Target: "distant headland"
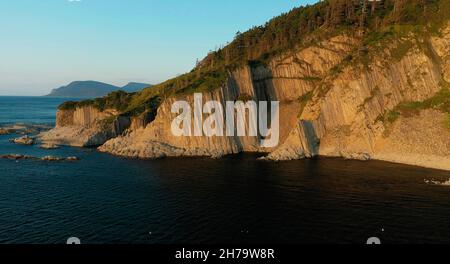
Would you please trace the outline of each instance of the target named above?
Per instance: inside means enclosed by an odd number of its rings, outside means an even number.
[[[120,87],[105,83],[96,81],[74,81],[74,82],[56,89],[53,89],[50,94],[45,96],[51,97],[84,98],[92,98],[101,97],[106,95],[114,91],[121,90],[130,93],[139,91],[152,85],[145,83],[131,82],[124,86]]]

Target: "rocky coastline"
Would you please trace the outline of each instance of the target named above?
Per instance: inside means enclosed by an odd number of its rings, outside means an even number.
[[[38,136],[41,132],[42,133],[48,132],[52,128],[50,126],[37,124],[15,124],[11,125],[5,125],[2,127],[0,127],[0,135],[5,136],[9,135],[13,137],[8,141],[12,144],[22,145],[31,147],[37,144],[41,149],[50,150],[59,148],[59,146],[55,144],[47,143],[41,141]],[[44,161],[48,162],[65,161],[78,161],[80,158],[72,156],[70,157],[61,157],[50,155],[46,155],[42,157],[39,157],[22,154],[6,154],[0,153],[0,159],[15,160],[15,161],[26,160]]]
[[[175,95],[165,99],[158,108],[156,118],[150,122],[139,122],[138,118],[122,116],[115,108],[101,111],[91,106],[78,107],[72,110],[58,110],[56,128],[39,135],[39,139],[46,143],[76,146],[95,146],[100,151],[120,156],[136,158],[151,158],[193,156],[206,156],[218,158],[224,155],[242,152],[261,152],[268,153],[264,160],[279,161],[325,156],[362,160],[382,160],[450,171],[450,141],[449,114],[432,103],[448,99],[448,91],[450,84],[450,22],[439,35],[419,40],[425,45],[413,45],[399,58],[394,59],[392,54],[407,38],[392,43],[377,54],[367,66],[347,64],[346,60],[359,45],[361,40],[354,36],[338,35],[311,46],[277,56],[265,65],[246,65],[231,72],[222,86],[202,93],[205,100],[234,101],[245,95],[256,101],[270,101],[275,100],[280,102],[280,143],[276,148],[262,149],[258,144],[258,137],[177,137],[171,134],[171,123],[176,115],[171,113],[171,106],[176,100],[193,101],[192,94]],[[416,102],[413,107],[405,106],[405,102]]]

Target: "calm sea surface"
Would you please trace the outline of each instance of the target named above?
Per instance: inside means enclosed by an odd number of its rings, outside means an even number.
[[[55,124],[56,107],[65,101],[72,100],[79,100],[77,99],[43,97],[12,97],[0,96],[0,125],[5,124],[21,123],[32,124]]]
[[[82,159],[77,162],[44,162],[32,160],[18,161],[0,160],[0,243],[64,243],[68,237],[77,236],[84,243],[338,243],[364,243],[370,237],[377,236],[385,243],[450,243],[450,186],[425,184],[425,180],[447,181],[450,177],[449,172],[375,161],[363,162],[338,159],[320,159],[273,163],[257,161],[255,155],[230,156],[219,160],[192,158],[149,160],[130,160],[99,153],[92,149],[62,147],[56,150],[42,150],[37,147],[12,145],[7,140],[17,135],[0,135],[0,154],[18,153],[36,156],[76,156]],[[0,123],[54,123],[56,105],[62,103],[62,99],[22,97],[0,97]]]

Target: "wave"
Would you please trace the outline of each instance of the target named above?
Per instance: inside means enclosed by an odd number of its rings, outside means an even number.
[[[450,179],[444,182],[433,180],[428,180],[426,179],[424,180],[426,184],[431,184],[445,186],[450,186]]]

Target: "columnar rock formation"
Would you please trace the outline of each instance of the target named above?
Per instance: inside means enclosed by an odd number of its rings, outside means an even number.
[[[171,113],[171,105],[177,100],[193,101],[193,95],[175,95],[164,100],[160,106],[155,120],[149,123],[144,119],[117,119],[106,129],[100,126],[101,121],[119,115],[113,110],[101,112],[89,106],[69,111],[58,111],[57,128],[42,137],[50,141],[60,135],[59,140],[68,144],[84,146],[91,145],[102,145],[98,150],[128,157],[151,158],[170,156],[210,156],[215,157],[244,151],[251,152],[267,152],[266,160],[289,160],[322,155],[364,160],[376,159],[450,170],[450,130],[446,124],[449,114],[432,107],[422,107],[405,114],[396,112],[397,107],[404,102],[422,102],[434,97],[449,88],[450,76],[450,24],[437,36],[418,39],[412,35],[396,40],[377,50],[364,57],[364,51],[359,51],[360,37],[341,34],[312,45],[278,55],[265,64],[249,64],[230,73],[226,83],[214,91],[203,92],[204,100],[234,101],[243,95],[248,95],[257,101],[280,101],[280,145],[272,149],[260,149],[257,137],[175,137],[171,132],[171,123],[176,115]],[[412,43],[408,49],[402,49],[405,42]],[[355,57],[361,60],[356,64]]]
[[[101,145],[109,139],[120,135],[128,127],[131,122],[129,118],[121,117],[117,116],[118,112],[115,110],[100,111],[92,106],[87,106],[70,110],[57,110],[56,126],[54,129],[40,134],[40,139],[48,144],[67,145],[81,147],[88,147]]]

